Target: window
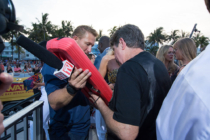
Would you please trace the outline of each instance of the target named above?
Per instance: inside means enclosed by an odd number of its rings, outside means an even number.
[[[29,54],[26,54],[26,57],[29,57]]]
[[[6,55],[10,54],[8,53],[10,52],[5,52]]]

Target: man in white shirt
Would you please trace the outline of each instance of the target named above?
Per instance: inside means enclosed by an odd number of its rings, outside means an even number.
[[[208,45],[204,51],[192,61],[184,68],[176,79],[164,101],[156,121],[157,140],[210,140],[210,76],[209,72],[210,66],[210,45]],[[210,13],[210,0],[205,0],[207,7]]]

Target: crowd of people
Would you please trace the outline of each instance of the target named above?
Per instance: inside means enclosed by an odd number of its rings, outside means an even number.
[[[74,69],[69,79],[61,80],[54,75],[55,68],[45,64],[40,71],[38,64],[33,68],[41,72],[43,76],[42,83],[34,83],[42,88],[42,97],[40,100],[44,101],[43,113],[47,114],[43,118],[47,135],[47,139],[54,140],[88,140],[90,125],[90,112],[92,104],[96,109],[96,131],[99,140],[137,139],[150,140],[195,140],[199,139],[208,140],[210,139],[209,119],[210,121],[209,86],[210,78],[207,72],[210,67],[208,62],[210,59],[210,46],[207,46],[205,50],[197,56],[195,42],[189,38],[183,38],[176,41],[174,45],[165,45],[160,47],[155,57],[148,52],[144,51],[145,44],[144,35],[138,26],[130,24],[126,24],[115,31],[111,38],[104,36],[100,38],[98,47],[100,54],[96,57],[90,53],[93,46],[98,35],[95,29],[87,25],[78,26],[73,32],[72,37],[98,70],[113,92],[111,100],[108,107],[100,96],[90,92],[87,99],[81,91],[86,85],[88,78],[93,74],[88,70],[78,69]],[[0,77],[4,87],[1,85],[0,92],[3,92],[11,83],[11,76],[9,77],[3,73]],[[32,71],[32,67],[27,63],[24,67],[23,71],[27,72]],[[207,7],[210,13],[210,0],[205,0]],[[16,71],[22,71],[17,63],[16,65]],[[180,61],[178,64],[174,63],[174,58]],[[2,126],[0,123],[0,129],[2,133]],[[8,67],[8,71],[11,71],[11,67]],[[2,123],[2,116],[0,116],[0,120]]]
[[[123,26],[116,31],[111,38],[104,36],[100,37],[98,48],[100,53],[95,59],[95,55],[89,54],[94,43],[94,38],[96,38],[96,31],[88,26],[80,26],[76,28],[76,33],[73,34],[73,38],[87,55],[91,62],[95,65],[102,77],[106,80],[108,85],[113,91],[113,96],[108,107],[99,96],[90,93],[92,102],[95,102],[94,107],[96,107],[95,114],[96,131],[99,140],[112,139],[146,139],[150,140],[157,139],[156,130],[156,119],[161,108],[162,104],[170,89],[172,84],[181,72],[196,56],[196,47],[194,42],[192,39],[188,38],[179,39],[173,46],[169,45],[162,46],[158,51],[156,57],[145,51],[144,50],[144,36],[140,29],[134,25],[129,24]],[[90,114],[85,112],[90,109],[89,103],[79,89],[83,88],[91,74],[88,70],[83,71],[80,69],[76,69],[68,80],[61,81],[57,77],[53,75],[54,68],[44,64],[42,72],[45,82],[45,88],[48,95],[50,121],[49,128],[49,139],[87,139],[90,124],[89,120]],[[179,64],[174,64],[174,57],[179,60]],[[86,40],[88,45],[84,45],[83,40]],[[85,30],[84,35],[80,34],[82,30]],[[79,40],[77,36],[82,37]],[[89,40],[86,36],[90,36]]]
[[[36,73],[41,70],[39,69],[43,66],[43,62],[39,61],[27,61],[21,60],[23,61],[19,60],[21,61],[16,60],[18,61],[13,60],[15,61],[7,60],[3,60],[5,61],[0,61],[1,68],[2,72],[4,71],[8,73],[32,73],[30,72]],[[6,70],[4,69],[6,66]]]

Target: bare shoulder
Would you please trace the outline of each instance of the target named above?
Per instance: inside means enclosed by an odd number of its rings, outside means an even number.
[[[108,65],[118,65],[115,59],[115,57],[113,58],[108,61]]]

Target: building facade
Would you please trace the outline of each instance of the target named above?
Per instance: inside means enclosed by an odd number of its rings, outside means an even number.
[[[1,60],[6,60],[4,59],[11,60],[17,60],[18,58],[18,54],[15,46],[13,46],[13,55],[12,52],[12,47],[10,43],[8,42],[4,42],[5,48],[1,54],[0,55]],[[23,48],[24,52],[25,53],[21,53],[20,56],[20,60],[38,60],[38,58],[37,58],[32,54],[24,49]]]

